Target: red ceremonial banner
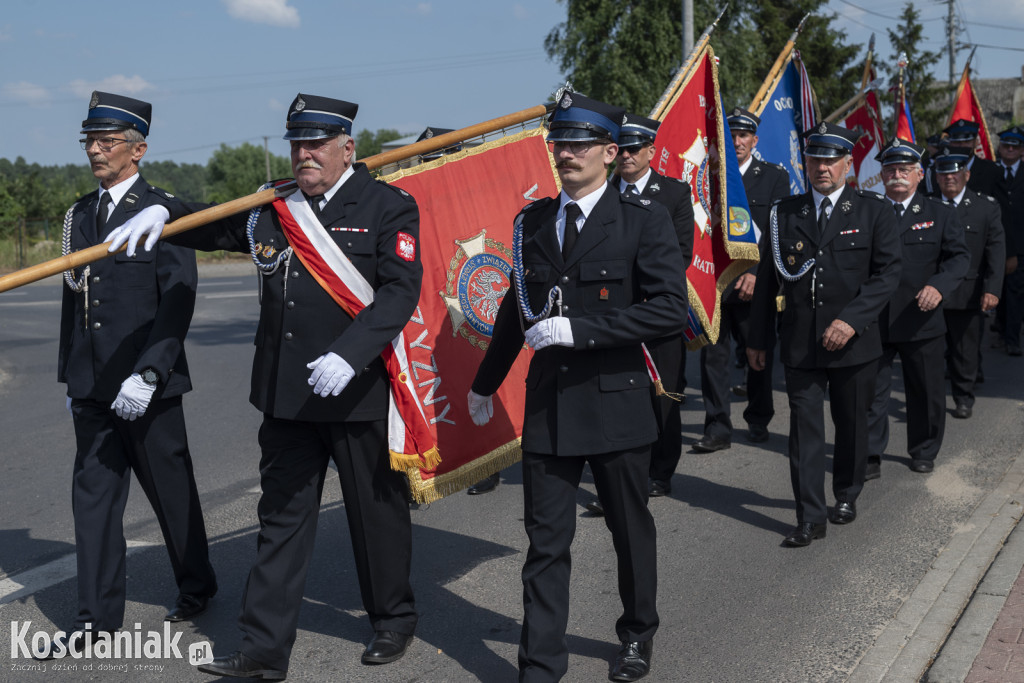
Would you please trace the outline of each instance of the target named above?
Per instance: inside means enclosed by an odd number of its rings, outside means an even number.
[[[409,468],[410,487],[415,501],[429,502],[461,490],[519,460],[526,375],[531,353],[525,348],[493,400],[494,416],[485,427],[478,427],[471,421],[465,401],[478,367],[489,344],[498,307],[510,286],[513,220],[524,205],[541,197],[554,196],[561,190],[541,127],[461,151],[387,176],[383,180],[412,194],[420,210],[420,248],[424,272],[419,305],[404,332],[409,348],[410,367],[442,459],[436,469]]]
[[[886,143],[881,121],[877,96],[873,91],[869,91],[860,106],[846,116],[843,126],[862,134],[852,152],[853,164],[853,180],[847,179],[850,184],[863,190],[873,191],[884,194],[884,185],[881,178],[881,164],[874,158]]]
[[[725,139],[721,105],[713,50],[708,45],[697,60],[694,68],[670,101],[661,122],[655,141],[655,155],[652,165],[661,174],[687,181],[690,185],[695,218],[693,258],[687,269],[688,293],[691,313],[696,315],[705,335],[687,341],[687,347],[694,350],[708,343],[715,343],[718,337],[721,291],[758,260],[757,244],[731,241],[723,228],[722,207],[727,206],[725,153],[734,154],[731,141]]]
[[[979,101],[974,93],[969,78],[969,64],[965,68],[958,86],[954,105],[947,126],[961,119],[979,124],[978,142],[975,151],[977,157],[994,161],[996,158],[991,136]]]

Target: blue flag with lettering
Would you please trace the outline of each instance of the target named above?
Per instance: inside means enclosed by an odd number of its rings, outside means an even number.
[[[800,194],[807,191],[802,152],[801,136],[804,131],[803,124],[805,113],[801,104],[809,99],[801,93],[801,75],[796,61],[790,60],[760,115],[761,122],[758,128],[758,143],[753,153],[758,159],[783,166],[789,174],[791,194]],[[806,112],[812,121],[814,112]]]

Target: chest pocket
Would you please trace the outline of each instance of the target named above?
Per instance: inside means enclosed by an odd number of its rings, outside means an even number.
[[[551,285],[549,279],[551,275],[551,267],[544,263],[524,263],[524,279],[533,314],[539,313],[545,304]]]
[[[118,286],[133,289],[151,288],[156,286],[156,280],[153,267],[157,249],[148,252],[143,249],[138,249],[134,257],[128,257],[124,251],[114,256],[115,272],[115,278]]]
[[[916,263],[925,263],[937,260],[940,240],[940,229],[934,225],[930,227],[915,230],[911,229],[906,230],[902,236],[903,249],[902,256],[908,261]]]
[[[814,247],[805,240],[801,239],[789,239],[780,237],[779,242],[780,253],[784,266],[791,272],[795,273],[808,258],[807,254]]]
[[[842,270],[854,270],[862,268],[868,265],[866,253],[870,246],[870,234],[866,229],[850,228],[845,228],[832,240],[831,247],[836,265]]]
[[[376,249],[374,236],[370,233],[343,231],[334,229],[331,234],[335,241],[346,255],[365,258],[374,254]]]
[[[605,261],[583,262],[579,265],[580,301],[585,311],[599,311],[626,306],[629,302],[624,282],[627,276],[628,268],[625,260],[609,260]]]

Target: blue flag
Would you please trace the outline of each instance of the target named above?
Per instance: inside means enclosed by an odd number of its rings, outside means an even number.
[[[803,162],[801,136],[804,131],[805,114],[809,115],[807,119],[813,121],[813,111],[803,112],[808,107],[809,97],[802,90],[809,90],[809,85],[805,87],[796,60],[791,60],[766,102],[764,109],[760,114],[761,122],[758,128],[758,144],[753,153],[758,159],[783,166],[789,174],[791,194],[800,194],[807,191]]]

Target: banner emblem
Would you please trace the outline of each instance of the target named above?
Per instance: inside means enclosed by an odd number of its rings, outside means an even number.
[[[500,242],[486,238],[486,230],[482,230],[478,234],[465,240],[454,240],[457,250],[449,264],[446,288],[439,293],[447,308],[452,325],[453,336],[460,335],[472,345],[483,350],[487,349],[500,303],[511,285],[511,250]]]

